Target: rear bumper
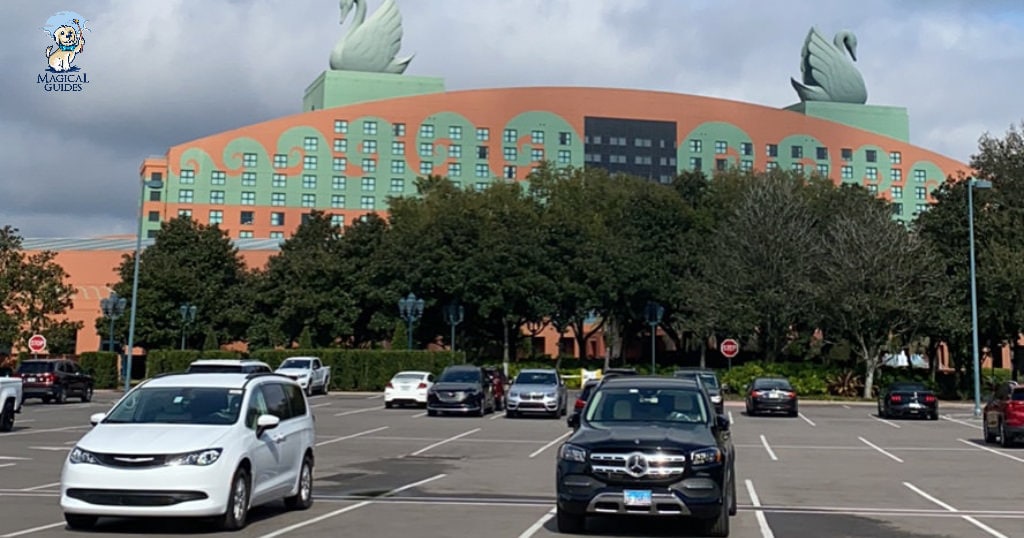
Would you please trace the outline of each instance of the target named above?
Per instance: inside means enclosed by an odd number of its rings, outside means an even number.
[[[937,405],[932,405],[924,404],[920,407],[911,407],[909,404],[895,405],[890,404],[887,409],[890,414],[896,416],[927,416],[937,412]]]
[[[776,400],[756,399],[751,401],[751,409],[756,412],[761,411],[796,412],[798,409],[798,402],[796,399],[788,400]]]
[[[60,390],[60,385],[36,385],[34,386],[23,386],[23,399],[30,398],[40,398],[46,396],[55,396]]]

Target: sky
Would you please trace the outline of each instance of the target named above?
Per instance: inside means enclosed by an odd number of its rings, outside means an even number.
[[[587,86],[644,89],[727,98],[780,108],[798,102],[789,77],[799,78],[800,50],[811,25],[829,36],[844,28],[855,32],[858,42],[858,65],[868,88],[868,104],[908,107],[912,143],[967,163],[984,133],[1000,137],[1024,119],[1020,95],[1024,80],[1024,4],[1018,0],[771,0],[396,0],[403,18],[404,34],[401,56],[416,54],[405,74],[443,77],[449,90],[519,86]],[[301,111],[303,90],[328,64],[330,50],[348,28],[338,24],[338,0],[4,0],[0,62],[0,226],[15,226],[23,237],[87,237],[136,233],[139,165],[144,158],[190,140]],[[54,40],[42,27],[61,10],[82,14],[85,46],[73,63],[88,78],[81,91],[47,92],[37,78],[47,70],[46,49]],[[384,0],[368,0],[371,14]]]

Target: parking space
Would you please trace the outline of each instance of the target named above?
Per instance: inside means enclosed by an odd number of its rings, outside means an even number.
[[[799,417],[749,417],[733,402],[727,407],[737,451],[739,513],[732,521],[732,536],[743,538],[801,536],[912,538],[920,536],[995,537],[1019,536],[1024,516],[1010,485],[1024,475],[1024,450],[1001,448],[981,442],[979,421],[967,409],[949,408],[940,421],[879,420],[872,405],[803,403]],[[563,420],[540,418],[507,419],[501,414],[478,417],[429,417],[418,408],[385,409],[379,395],[333,394],[310,399],[317,418],[316,504],[306,512],[289,512],[276,504],[255,510],[250,524],[240,535],[253,537],[351,535],[438,537],[456,535],[482,535],[526,538],[558,535],[553,518],[554,462],[558,445],[571,433]],[[59,473],[67,452],[87,428],[90,414],[109,408],[118,395],[100,392],[92,403],[58,406],[27,403],[14,431],[0,436],[0,538],[67,536],[57,502]],[[695,536],[684,521],[657,522],[596,518],[588,521],[588,534],[603,536]],[[216,534],[200,522],[103,520],[93,536]]]

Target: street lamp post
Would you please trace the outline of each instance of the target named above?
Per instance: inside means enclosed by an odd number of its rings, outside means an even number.
[[[138,286],[143,222],[143,211],[145,191],[147,187],[154,190],[163,189],[163,181],[159,179],[152,179],[148,181],[142,181],[141,186],[139,202],[137,239],[134,255],[134,262],[128,340],[125,355],[125,393],[130,389],[132,359],[134,347],[134,336],[137,310]]]
[[[968,179],[967,194],[969,229],[969,255],[970,261],[969,266],[971,299],[973,355],[974,413],[975,418],[981,416],[980,360],[979,351],[979,344],[977,302],[975,249],[974,228],[973,193],[974,188],[983,189],[988,189],[993,186],[989,180]]]
[[[114,352],[114,322],[124,314],[127,302],[125,298],[119,297],[116,292],[111,292],[110,297],[100,300],[103,316],[109,319],[109,330],[108,349]]]
[[[664,314],[664,307],[654,301],[648,301],[645,307],[645,317],[647,322],[651,327],[651,358],[652,364],[651,373],[653,376],[656,372],[656,330]]]
[[[464,307],[453,300],[453,302],[443,307],[443,312],[446,323],[450,325],[451,329],[451,350],[454,355],[455,349],[455,327],[464,320]]]
[[[189,303],[186,303],[180,306],[180,311],[182,322],[181,351],[185,350],[187,330],[190,324],[195,321],[197,311],[197,307]]]
[[[412,331],[414,322],[419,319],[422,315],[424,307],[424,300],[416,297],[414,293],[410,292],[406,297],[399,300],[398,304],[401,317],[407,322],[408,328],[408,348],[411,350],[413,346],[413,336]]]

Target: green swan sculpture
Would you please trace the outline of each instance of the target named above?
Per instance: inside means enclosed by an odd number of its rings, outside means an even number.
[[[332,70],[338,70],[400,74],[404,72],[413,57],[395,58],[401,46],[402,34],[402,21],[395,0],[387,0],[367,19],[366,13],[367,9],[366,0],[340,0],[340,17],[339,24],[343,24],[354,6],[355,10],[352,27],[335,46],[330,55],[329,65]]]
[[[867,91],[863,78],[855,65],[857,41],[852,31],[844,30],[837,33],[831,44],[816,28],[811,27],[803,46],[801,68],[802,82],[791,79],[794,88],[802,101],[822,101],[859,104],[865,104],[867,100]]]

